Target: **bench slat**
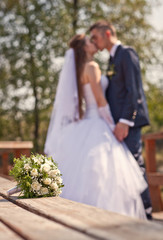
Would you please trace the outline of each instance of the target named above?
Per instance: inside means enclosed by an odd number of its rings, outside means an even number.
[[[146,134],[142,135],[142,139],[145,140],[149,140],[147,139],[151,140],[150,139],[160,140],[158,139],[163,139],[163,132],[157,132],[159,133],[154,133]]]
[[[32,213],[0,197],[0,216],[2,220],[8,224],[25,239],[29,239],[42,240],[46,239],[51,240],[57,239],[58,240],[69,239],[73,239],[88,240],[93,239],[86,236],[83,234],[78,233],[61,225]]]
[[[0,141],[0,149],[4,149],[2,150],[7,149],[32,149],[33,147],[33,143],[30,141]]]
[[[132,238],[132,240],[142,239],[143,240],[151,240],[153,239],[158,240],[162,240],[163,230],[161,225],[146,221],[139,220],[114,213],[90,206],[65,199],[59,197],[53,198],[22,199],[17,199],[13,195],[10,199],[24,208],[30,211],[43,216],[45,218],[49,218],[53,221],[76,229],[76,231],[82,232],[100,239],[128,240]],[[0,193],[5,195],[5,181],[9,186],[9,180],[0,179],[0,186],[4,187],[0,188]]]
[[[7,227],[1,222],[0,223],[0,239],[5,240],[12,240],[10,239],[15,240],[20,240],[24,239],[20,237]]]
[[[163,185],[163,173],[156,172],[154,173],[149,173],[147,174],[148,182],[150,185],[155,186],[159,186]]]
[[[91,234],[100,238],[108,239],[112,239],[130,240],[132,235],[132,240],[142,239],[147,240],[154,239],[158,239],[162,240],[163,232],[162,226],[144,221],[135,219],[125,216],[100,209],[83,204],[81,204],[61,198],[53,198],[46,199],[46,205],[45,203],[45,199],[42,198],[35,201],[32,198],[29,202],[25,199],[19,201],[27,206],[31,209],[43,214],[48,217],[50,217],[55,220],[56,219],[66,224],[70,224],[71,226],[75,227],[81,231],[85,231],[86,233]]]

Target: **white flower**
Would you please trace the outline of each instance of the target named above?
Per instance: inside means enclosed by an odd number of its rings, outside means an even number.
[[[61,184],[62,182],[62,178],[61,177],[57,177],[56,179],[57,183]]]
[[[41,187],[40,191],[42,195],[44,195],[48,194],[48,189],[45,187]]]
[[[38,161],[37,157],[34,157],[32,158],[36,164]]]
[[[57,183],[53,182],[54,183],[50,183],[52,184],[50,185],[53,190],[57,190],[58,188],[58,187]]]
[[[43,158],[41,157],[38,158],[38,162],[39,164],[43,163]]]
[[[47,159],[45,159],[45,163],[51,165],[55,164],[51,161],[52,160]]]
[[[46,163],[42,165],[41,168],[41,172],[43,170],[48,173],[50,169],[51,168],[49,164]]]
[[[45,159],[45,163],[50,163],[52,161],[46,158]]]
[[[38,176],[38,172],[36,168],[34,168],[33,170],[32,168],[31,175],[34,176]]]
[[[56,178],[57,172],[57,168],[56,170],[52,170],[49,172],[50,176],[54,178],[55,176]]]
[[[58,194],[59,196],[62,192],[61,188],[60,190],[59,188],[57,192]]]
[[[41,185],[38,181],[34,181],[31,185],[31,188],[36,191],[39,191],[41,187]]]
[[[29,164],[25,164],[24,167],[25,171],[26,170],[32,169],[31,168]]]
[[[43,160],[40,156],[39,161],[41,164],[43,161]]]
[[[33,157],[34,162],[38,164],[41,164],[43,161],[44,160],[40,157]]]
[[[47,185],[50,185],[51,183],[51,179],[49,178],[47,178],[43,180],[43,183]]]
[[[60,174],[60,170],[58,168],[57,170],[57,174]]]

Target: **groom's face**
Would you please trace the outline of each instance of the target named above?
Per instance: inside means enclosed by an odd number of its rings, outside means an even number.
[[[91,41],[95,44],[98,49],[102,51],[105,47],[106,48],[107,43],[106,42],[106,38],[105,33],[95,28],[95,29],[92,30],[90,34],[91,34]]]

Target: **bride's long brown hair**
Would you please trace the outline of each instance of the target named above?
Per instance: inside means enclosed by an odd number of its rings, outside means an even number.
[[[84,47],[86,43],[85,35],[83,34],[76,34],[70,41],[69,46],[74,49],[75,57],[76,68],[77,82],[78,89],[79,107],[79,115],[81,119],[83,113],[82,108],[82,89],[81,78],[84,68],[87,58],[86,52],[84,48]]]

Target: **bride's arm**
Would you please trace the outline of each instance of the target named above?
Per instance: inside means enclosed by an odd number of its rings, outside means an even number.
[[[110,111],[110,108],[103,94],[102,88],[100,83],[101,77],[101,72],[97,63],[93,62],[89,62],[86,67],[85,72],[87,76],[88,81],[91,85],[92,90],[96,100],[100,116],[101,116],[110,127],[113,131],[115,126],[114,121],[112,117],[112,115]]]
[[[110,106],[107,104],[106,106],[102,107],[100,107],[98,108],[100,116],[102,117],[109,126],[112,131],[114,131],[115,127],[115,124],[110,110]]]

